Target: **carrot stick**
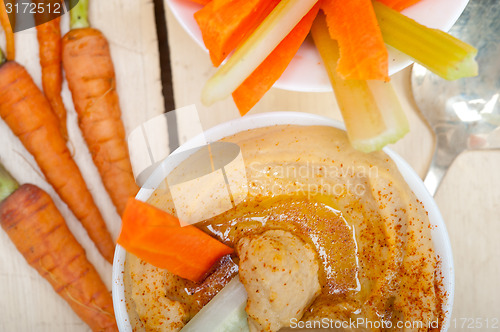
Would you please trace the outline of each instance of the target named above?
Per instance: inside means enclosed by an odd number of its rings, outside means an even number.
[[[78,316],[95,331],[117,331],[111,296],[93,265],[86,258],[85,251],[77,241],[68,228],[63,217],[48,194],[36,186],[29,184],[25,184],[17,189],[0,203],[0,224],[27,262],[43,277],[49,282],[54,289],[71,307]],[[0,188],[5,181],[13,181],[6,178],[6,170],[0,164]]]
[[[9,15],[7,12],[5,1],[0,1],[0,22],[5,33],[6,39],[6,54],[7,60],[15,60],[15,42],[13,29],[13,25],[11,25],[9,19]]]
[[[332,39],[337,40],[340,50],[340,58],[338,64],[337,70],[340,76],[345,79],[372,80],[389,80],[388,71],[388,54],[374,11],[371,0],[352,0],[348,1],[324,0],[322,4],[322,8],[326,15],[327,22]]]
[[[367,153],[382,149],[385,145],[395,142],[405,135],[409,130],[408,122],[402,107],[390,82],[355,80],[344,80],[338,74],[336,69],[339,57],[339,49],[336,41],[331,38],[326,22],[325,16],[322,12],[317,15],[311,29],[311,34],[316,47],[320,54],[334,91],[336,100],[342,115],[350,142],[354,148]]]
[[[203,278],[214,264],[224,255],[231,254],[233,250],[192,225],[182,227],[179,220],[175,217],[146,203],[130,198],[122,218],[122,229],[117,242],[130,252],[153,265],[167,270],[183,278],[198,282]]]
[[[119,214],[123,213],[128,198],[135,196],[139,189],[135,182],[130,161],[128,149],[125,137],[125,130],[121,118],[121,113],[116,86],[115,74],[107,40],[100,31],[86,26],[87,24],[85,1],[81,0],[71,11],[72,26],[82,26],[79,28],[70,30],[63,38],[62,48],[63,66],[78,117],[78,121],[80,128],[105,187]]]
[[[318,12],[319,6],[317,3],[301,20],[295,27],[281,42],[275,49],[257,68],[232,94],[234,100],[242,116],[246,114],[263,96],[281,76],[308,34],[315,17]]]
[[[320,0],[282,0],[252,33],[235,51],[229,59],[224,64],[220,66],[216,72],[206,83],[202,91],[201,100],[204,105],[209,106],[218,101],[224,99],[232,94],[272,52],[300,21],[315,5]]]
[[[0,115],[29,152],[33,155],[42,172],[61,198],[65,202],[82,224],[102,255],[111,263],[113,260],[114,244],[103,219],[92,197],[76,164],[72,158],[65,141],[60,132],[58,119],[53,113],[47,100],[23,67],[15,62],[10,61],[0,66]]]
[[[279,0],[220,0],[211,2],[194,14],[194,16],[201,30],[205,45],[209,51],[212,62],[215,67],[219,66],[232,50],[236,48],[242,41],[246,39],[273,9],[278,4]]]
[[[53,111],[59,119],[61,132],[66,140],[68,136],[66,122],[66,110],[61,95],[62,84],[61,47],[60,16],[37,26],[37,37],[39,44],[39,49],[40,63],[42,71],[42,84],[44,92],[50,104]]]
[[[202,5],[206,5],[212,1],[210,0],[191,0],[191,1]]]
[[[417,3],[422,0],[376,0],[395,10],[400,11],[401,11]]]

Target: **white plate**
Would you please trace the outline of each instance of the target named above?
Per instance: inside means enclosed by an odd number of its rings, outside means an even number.
[[[332,90],[326,73],[323,67],[320,56],[313,44],[311,39],[307,38],[279,80],[275,83],[274,87],[292,91],[313,92],[324,92]],[[404,14],[427,26],[447,31],[451,28],[465,8],[469,0],[421,0],[421,1],[403,11]],[[204,45],[200,30],[193,16],[202,6],[195,3],[189,0],[164,0],[182,26],[195,41],[209,54]],[[389,72],[391,75],[403,69],[412,63],[411,59],[405,55],[393,49],[389,49]]]
[[[441,267],[444,289],[448,295],[444,302],[445,321],[445,332],[449,326],[454,294],[454,272],[452,252],[446,227],[435,201],[426,189],[420,178],[404,160],[388,148],[383,149],[396,164],[399,170],[411,189],[427,210],[430,222],[433,226],[431,233],[436,252],[441,262]],[[344,129],[343,124],[331,119],[317,115],[295,112],[277,112],[273,113],[264,113],[242,117],[216,126],[190,140],[177,149],[176,152],[185,151],[200,146],[205,140],[212,142],[245,130],[281,124],[310,125],[324,125]],[[120,332],[132,332],[126,309],[124,293],[123,276],[125,256],[125,251],[121,246],[117,245],[114,258],[112,291],[115,314]],[[175,154],[165,159],[152,174],[136,196],[138,200],[146,201],[155,189],[175,167],[183,161],[178,156],[186,158],[187,154]]]

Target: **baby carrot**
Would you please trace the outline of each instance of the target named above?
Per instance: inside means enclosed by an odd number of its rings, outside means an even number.
[[[103,219],[92,197],[76,164],[72,158],[59,128],[59,121],[52,111],[47,100],[41,91],[37,87],[24,67],[13,61],[9,61],[0,66],[0,115],[29,152],[33,155],[42,172],[61,198],[65,202],[82,224],[100,252],[109,262],[113,262],[114,243]]]
[[[42,73],[42,82],[43,90],[50,104],[53,111],[59,119],[61,132],[67,140],[66,112],[61,95],[62,82],[61,51],[61,43],[60,18],[58,17],[37,26],[37,37],[39,44],[39,54]]]
[[[117,331],[111,295],[92,264],[86,258],[85,251],[77,241],[68,228],[62,216],[49,195],[35,185],[25,184],[18,188],[10,186],[12,193],[7,192],[1,197],[0,208],[0,224],[30,266],[49,282],[54,289],[71,307],[78,316],[95,331]],[[0,187],[4,186],[5,182],[15,182],[0,164]]]
[[[15,60],[15,44],[13,28],[13,23],[12,26],[9,20],[9,15],[6,6],[8,2],[12,8],[12,1],[0,1],[0,22],[5,33],[6,43],[6,56],[8,60]]]
[[[99,30],[88,27],[86,5],[86,0],[80,0],[71,11],[71,22],[72,28],[63,38],[63,65],[78,117],[78,123],[104,185],[120,215],[122,214],[129,197],[134,197],[139,189],[135,182],[130,161],[127,144],[125,138],[125,130],[121,118],[121,113],[116,86],[115,74],[107,40]]]

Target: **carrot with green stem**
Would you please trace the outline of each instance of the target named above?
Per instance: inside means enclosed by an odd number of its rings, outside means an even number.
[[[78,117],[78,121],[80,128],[105,187],[119,214],[123,213],[128,198],[135,196],[139,189],[135,182],[130,161],[128,149],[125,137],[125,130],[121,118],[121,113],[116,86],[115,74],[107,40],[99,30],[89,27],[87,16],[88,0],[79,0],[72,8],[70,15],[71,29],[63,38],[63,66]]]
[[[35,20],[41,20],[41,22],[37,22],[37,37],[39,45],[39,53],[42,76],[42,82],[43,90],[50,104],[53,111],[59,119],[61,132],[67,140],[66,110],[61,96],[62,82],[62,65],[61,42],[60,17],[51,19],[50,13],[42,13],[35,15]]]
[[[114,242],[77,166],[73,159],[60,130],[59,121],[52,111],[46,98],[36,85],[24,67],[13,61],[6,62],[0,49],[1,58],[0,63],[0,115],[7,124],[35,159],[46,179],[82,224],[100,252],[111,264],[113,260],[114,250]]]
[[[48,194],[33,184],[23,184],[21,187],[0,163],[0,224],[30,266],[49,282],[54,289],[71,307],[78,316],[95,331],[117,331],[111,295],[93,265],[87,260],[85,251],[77,241],[67,226],[63,217]]]

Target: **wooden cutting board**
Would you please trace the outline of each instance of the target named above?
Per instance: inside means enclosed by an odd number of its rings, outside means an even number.
[[[156,115],[165,112],[161,90],[158,49],[153,4],[151,0],[113,0],[99,1],[90,1],[90,21],[92,26],[101,30],[109,41],[117,78],[117,89],[119,94],[123,120],[128,133],[143,122]],[[89,329],[55,293],[48,283],[29,267],[4,232],[0,230],[0,331],[35,331],[39,332],[72,331],[88,331]],[[34,183],[49,193],[66,219],[69,227],[86,250],[89,259],[96,267],[107,286],[111,290],[111,265],[100,256],[84,230],[76,219],[43,178],[34,160],[11,132],[4,122],[0,120],[0,160],[18,181]],[[114,238],[119,234],[120,220],[104,188],[77,126],[76,118],[70,94],[65,82],[63,89],[63,97],[68,113],[68,125],[71,149],[97,204],[103,215]],[[36,32],[33,28],[15,34],[17,55],[16,60],[25,66],[40,87],[40,72]],[[61,25],[64,32],[68,31],[69,19],[67,14],[62,17]]]

